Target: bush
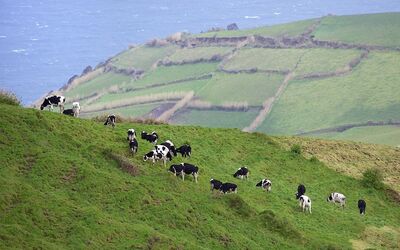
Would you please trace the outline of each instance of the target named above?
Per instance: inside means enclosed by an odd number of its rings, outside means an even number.
[[[290,151],[295,154],[300,155],[301,153],[301,146],[297,144],[295,144],[291,147]]]
[[[365,187],[377,189],[383,189],[384,187],[383,181],[383,177],[379,169],[367,169],[363,174],[362,183]]]
[[[5,90],[1,90],[0,88],[0,102],[1,104],[5,104],[19,106],[21,105],[21,102],[15,94],[7,91]]]
[[[319,162],[318,158],[316,156],[312,156],[309,160],[311,161],[309,162],[315,163]]]

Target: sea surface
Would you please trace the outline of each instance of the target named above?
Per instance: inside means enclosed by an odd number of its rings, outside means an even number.
[[[80,74],[87,65],[94,66],[133,44],[139,44],[156,37],[163,37],[178,31],[196,33],[207,30],[212,27],[225,27],[234,21],[241,29],[265,25],[270,25],[323,16],[329,14],[341,15],[400,11],[400,0],[252,0],[212,0],[199,1],[171,0],[167,1],[141,0],[130,1],[126,0],[38,0],[0,0],[0,88],[13,91],[21,98],[24,104],[28,105],[47,92],[59,89],[73,74]]]

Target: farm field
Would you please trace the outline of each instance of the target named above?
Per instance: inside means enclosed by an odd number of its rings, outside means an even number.
[[[372,52],[364,62],[363,62],[349,75],[318,80],[304,80],[292,81],[278,102],[274,107],[270,115],[258,129],[259,131],[276,134],[282,134],[289,133],[294,134],[319,129],[360,122],[377,121],[386,121],[390,119],[399,120],[400,114],[398,111],[400,108],[399,98],[400,94],[400,87],[398,80],[400,76],[400,72],[398,69],[400,61],[400,53],[396,52]]]
[[[127,107],[111,109],[107,110],[108,115],[109,114],[113,114],[125,117],[131,117],[136,118],[141,117],[149,113],[150,112],[154,109],[163,104],[164,103],[149,103],[147,104],[138,104]],[[99,112],[95,112],[85,113],[82,114],[82,117],[86,118],[89,117],[93,117],[98,116],[104,114],[104,112],[100,111]]]
[[[208,60],[212,59],[215,55],[221,57],[234,49],[233,47],[196,47],[194,48],[186,48],[178,50],[173,54],[171,56],[167,57],[167,61],[175,62],[175,63],[196,61],[201,59]]]
[[[348,249],[356,242],[360,242],[370,248],[395,248],[399,238],[400,211],[397,204],[386,191],[365,187],[359,179],[352,177],[350,173],[342,173],[317,160],[310,160],[281,147],[280,143],[283,139],[256,133],[243,133],[236,129],[214,129],[189,126],[151,125],[119,122],[114,129],[89,120],[73,118],[51,112],[22,108],[0,104],[1,126],[3,132],[0,136],[0,156],[3,166],[0,170],[0,234],[2,246],[17,248],[129,248],[178,248],[239,249],[243,248],[260,249],[270,248],[291,249],[329,248]],[[133,127],[138,131],[158,131],[161,141],[171,139],[177,146],[189,142],[193,151],[190,159],[176,157],[167,166],[185,161],[196,165],[200,168],[198,184],[189,175],[183,181],[167,172],[164,166],[143,161],[142,156],[154,146],[140,138],[138,156],[130,155],[126,140],[126,130]],[[304,183],[307,188],[307,194],[313,201],[312,214],[302,213],[294,196],[298,183]],[[237,183],[239,193],[224,195],[210,192],[209,182],[211,178]],[[326,196],[333,191],[343,192],[347,198],[347,207],[343,209],[326,202]],[[248,181],[233,178],[232,174],[243,164],[250,168],[250,176]],[[272,181],[272,191],[268,193],[256,188],[254,184],[264,177]],[[367,201],[367,214],[360,217],[356,203],[361,197]],[[388,147],[366,145],[358,149],[359,154],[367,149],[378,152]],[[329,152],[334,155],[333,145],[340,149],[344,145],[331,142]],[[372,156],[363,153],[363,158],[373,163]],[[393,158],[397,152],[387,151]]]

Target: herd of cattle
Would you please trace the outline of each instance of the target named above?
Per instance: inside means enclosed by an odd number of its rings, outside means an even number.
[[[179,153],[186,158],[191,156],[191,148],[189,144],[185,144],[178,148],[176,148],[172,141],[168,140],[160,144],[157,144],[159,137],[155,131],[148,133],[142,130],[141,135],[141,139],[148,141],[154,145],[154,149],[142,156],[144,161],[150,160],[154,163],[157,161],[162,161],[165,167],[167,161],[171,161]],[[74,102],[71,109],[64,110],[65,97],[57,95],[46,97],[40,108],[42,110],[48,106],[51,111],[55,105],[60,107],[60,112],[77,117],[79,115],[80,107],[78,102]],[[187,163],[182,163],[180,164],[172,164],[168,170],[176,176],[181,176],[183,181],[186,175],[192,175],[197,184],[199,169],[197,166]],[[237,193],[238,188],[236,184],[227,182],[225,183],[215,179],[210,179],[211,191],[217,190],[224,194],[229,193]],[[302,184],[300,184],[295,195],[297,200],[299,200],[299,205],[303,212],[307,211],[311,214],[311,199],[305,195],[306,187]],[[138,142],[136,138],[136,131],[130,128],[127,132],[127,140],[129,143],[129,149],[132,154],[136,154],[138,150]],[[334,203],[339,203],[342,208],[344,208],[346,201],[346,196],[340,193],[334,192],[328,196],[327,201]],[[233,177],[243,180],[248,178],[249,174],[249,170],[245,167],[240,167],[233,175]],[[259,187],[267,191],[271,191],[272,183],[270,179],[263,179],[255,185]],[[116,115],[109,115],[103,125],[109,125],[114,128],[116,124]],[[365,200],[360,199],[358,202],[359,211],[361,215],[365,215],[366,205]]]

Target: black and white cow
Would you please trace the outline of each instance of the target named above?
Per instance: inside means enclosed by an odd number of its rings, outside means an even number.
[[[64,109],[62,113],[66,115],[74,116],[74,112],[73,109],[65,109],[65,111]]]
[[[127,132],[127,140],[129,141],[133,141],[131,140],[136,139],[136,131],[132,128],[133,129],[129,129]]]
[[[157,152],[156,150],[153,150],[149,152],[144,155],[143,158],[144,161],[151,160],[154,164],[156,160],[161,160],[163,158],[162,154]]]
[[[238,169],[235,174],[232,175],[236,178],[240,178],[241,179],[246,178],[247,180],[249,173],[249,172],[247,168],[246,167],[242,167]]]
[[[146,133],[148,132],[142,131],[141,134],[141,138],[150,142],[154,144],[154,146],[157,142],[158,138],[159,138],[157,133],[154,131],[150,134]]]
[[[305,186],[302,184],[300,184],[297,189],[297,193],[294,195],[296,195],[296,199],[297,199],[301,198],[299,197],[305,194],[306,190]]]
[[[169,169],[169,171],[173,173],[176,176],[181,175],[183,170],[183,165],[181,164],[173,164],[175,165],[171,165]]]
[[[137,138],[133,138],[133,139],[129,141],[129,144],[130,150],[132,154],[136,154],[138,149],[138,143],[136,139]]]
[[[237,185],[232,183],[223,183],[220,188],[220,192],[224,193],[224,194],[232,192],[237,193]]]
[[[212,179],[210,180],[211,190],[211,191],[215,190],[219,190],[222,185],[222,182],[218,180]]]
[[[181,163],[181,165],[183,166],[182,177],[183,181],[184,179],[185,174],[187,175],[191,175],[193,176],[196,183],[197,183],[199,168],[197,166],[187,163]]]
[[[105,125],[111,125],[114,129],[116,121],[116,116],[113,114],[112,114],[108,116],[104,124]]]
[[[191,155],[191,149],[190,145],[186,144],[185,144],[180,147],[176,149],[176,152],[180,153],[182,156],[183,157],[188,157],[186,156],[190,157]]]
[[[265,190],[267,191],[271,191],[272,182],[270,180],[266,179],[262,179],[259,183],[256,184],[256,187],[261,187]]]
[[[363,199],[359,200],[358,201],[358,205],[359,211],[361,215],[365,215],[366,205],[366,204],[365,200],[361,200]]]
[[[172,160],[172,156],[171,152],[167,146],[163,145],[157,145],[156,144],[155,149],[157,153],[162,155],[162,159],[164,163],[164,167],[166,165],[166,161],[170,161]]]
[[[160,144],[161,145],[166,146],[170,151],[173,155],[173,156],[177,156],[177,152],[173,143],[171,142],[173,141],[168,140]]]
[[[302,209],[303,212],[308,210],[310,214],[311,212],[311,200],[308,196],[304,195],[301,195],[299,198],[299,205]]]
[[[335,192],[333,193],[332,193],[328,196],[327,200],[328,202],[339,203],[342,208],[344,208],[346,200],[346,198],[343,194]]]
[[[65,97],[60,95],[54,95],[46,97],[40,107],[41,111],[42,110],[46,107],[49,107],[50,112],[52,109],[53,111],[53,106],[59,106],[60,108],[60,112],[61,114],[64,109]]]
[[[74,117],[78,117],[80,113],[80,106],[79,102],[73,102],[72,105],[72,109],[74,113]]]

